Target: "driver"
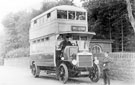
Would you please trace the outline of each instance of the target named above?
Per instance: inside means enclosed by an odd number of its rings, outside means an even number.
[[[71,42],[69,40],[69,36],[67,36],[62,39],[64,39],[60,44],[61,52],[63,52],[66,46],[72,46]]]

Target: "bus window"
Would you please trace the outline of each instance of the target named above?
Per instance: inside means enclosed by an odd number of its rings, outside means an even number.
[[[36,43],[36,40],[34,40],[33,43]]]
[[[62,19],[67,19],[67,11],[61,10],[57,10],[57,18]]]
[[[42,38],[41,41],[44,42],[44,38]]]
[[[79,36],[73,36],[73,40],[79,40]]]
[[[38,39],[37,41],[39,44],[40,40],[40,39]]]
[[[49,37],[47,37],[44,39],[49,40]]]
[[[51,15],[51,13],[48,13],[47,16],[48,19]]]
[[[74,20],[75,18],[75,12],[73,11],[68,11],[68,18]]]
[[[86,13],[84,12],[76,12],[76,19],[79,20],[85,20],[86,18]]]
[[[38,23],[37,22],[37,20],[34,20],[34,24]]]
[[[87,40],[87,36],[81,36],[81,40]]]

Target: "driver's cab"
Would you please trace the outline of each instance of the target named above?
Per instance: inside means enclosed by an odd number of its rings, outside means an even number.
[[[64,37],[68,36],[69,38],[69,40],[72,44],[72,46],[77,46],[79,51],[89,51],[89,47],[90,41],[92,36],[88,34],[82,33],[66,33],[64,34],[59,34],[57,38],[57,42],[56,47],[57,45],[57,50],[60,50],[59,46],[60,44],[64,39]]]
[[[91,55],[89,51],[89,47],[90,41],[93,35],[93,34],[86,32],[82,32],[78,33],[79,32],[75,33],[62,33],[57,35],[56,50],[56,58],[57,56],[56,61],[57,59],[60,60],[65,60],[72,61],[74,55],[77,56],[78,54],[83,55]],[[63,52],[61,52],[61,48],[58,48],[61,46],[59,46],[61,42],[62,42],[64,37],[67,37],[65,36],[69,36],[69,41],[70,41],[72,45],[70,46],[66,46]]]

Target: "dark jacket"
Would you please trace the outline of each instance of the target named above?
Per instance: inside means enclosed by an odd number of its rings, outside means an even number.
[[[66,46],[72,46],[71,42],[69,41],[64,41],[66,40],[62,41],[60,44],[61,50],[62,52],[64,50]]]
[[[112,61],[111,60],[109,57],[104,57],[103,62],[103,70],[110,70],[110,69],[111,65],[110,67]]]

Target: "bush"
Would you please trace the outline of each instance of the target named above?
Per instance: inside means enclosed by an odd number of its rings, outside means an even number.
[[[16,49],[8,52],[6,55],[7,58],[11,58],[24,57],[28,57],[29,55],[29,48],[18,48],[20,49]]]

